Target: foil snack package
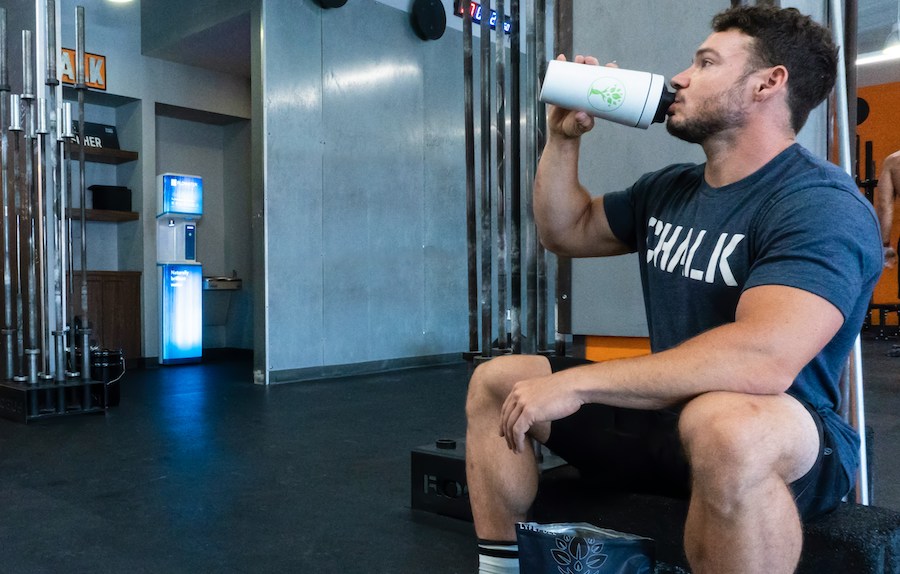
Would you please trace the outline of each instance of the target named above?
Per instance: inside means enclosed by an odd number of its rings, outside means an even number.
[[[655,568],[655,543],[652,539],[602,528],[586,523],[567,523],[545,524],[529,522],[516,524],[521,574],[651,574]]]

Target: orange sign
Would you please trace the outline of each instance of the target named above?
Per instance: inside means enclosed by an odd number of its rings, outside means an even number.
[[[106,91],[107,88],[106,75],[106,60],[105,56],[98,55],[89,53],[85,53],[85,60],[84,64],[85,76],[85,84],[87,87]],[[76,58],[76,51],[68,48],[62,48],[61,53],[61,80],[63,84],[75,85],[76,76],[75,64]]]

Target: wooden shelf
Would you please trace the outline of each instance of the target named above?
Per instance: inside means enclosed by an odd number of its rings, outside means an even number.
[[[137,160],[139,156],[137,152],[125,150],[118,150],[105,148],[85,147],[85,161],[115,165]],[[69,158],[77,160],[81,146],[73,143],[67,143],[67,151],[70,155]]]
[[[86,209],[85,214],[86,220],[104,222],[115,222],[134,221],[139,219],[139,213],[132,211],[102,210],[90,209]],[[76,208],[66,209],[67,217],[71,219],[80,219],[80,209]]]

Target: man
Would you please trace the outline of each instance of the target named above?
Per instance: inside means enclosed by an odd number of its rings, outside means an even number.
[[[578,181],[579,138],[594,127],[594,119],[584,113],[551,107],[548,111],[548,139],[536,177],[534,210],[543,243],[565,256],[599,256],[638,252],[653,353],[649,356],[585,365],[559,371],[544,357],[512,356],[495,358],[474,371],[467,401],[467,479],[479,548],[480,572],[517,572],[514,523],[524,519],[536,493],[538,476],[529,440],[534,438],[608,487],[690,495],[684,544],[693,573],[792,572],[800,558],[802,521],[832,510],[851,489],[858,464],[858,436],[837,414],[839,375],[858,333],[882,262],[875,213],[843,171],[810,155],[794,141],[808,114],[831,91],[836,73],[836,50],[828,31],[795,10],[758,6],[731,8],[713,18],[713,32],[697,50],[690,67],[671,79],[677,97],[668,111],[667,130],[675,136],[701,145],[708,161],[701,165],[676,165],[644,176],[628,190],[593,199]],[[578,56],[575,62],[597,64],[596,59]]]
[[[894,203],[897,191],[900,187],[900,151],[896,151],[885,159],[876,190],[875,204],[880,226],[884,257],[884,267],[895,268],[897,261],[897,252],[891,244],[891,234],[893,223]]]

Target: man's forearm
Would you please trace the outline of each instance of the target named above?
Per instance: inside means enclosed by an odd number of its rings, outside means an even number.
[[[843,316],[833,305],[812,294],[791,288],[778,286],[764,286],[748,290],[742,298],[751,300],[744,319],[739,311],[737,320],[700,334],[669,350],[645,356],[601,363],[561,372],[554,375],[584,402],[599,403],[630,408],[657,409],[680,404],[708,391],[727,391],[754,394],[775,394],[785,392],[800,371],[832,338],[843,322]]]
[[[890,244],[893,219],[894,205],[894,190],[891,184],[890,175],[887,173],[887,177],[882,176],[876,191],[876,210],[879,222],[882,242],[885,246]]]
[[[728,391],[752,394],[775,394],[784,392],[795,378],[783,368],[778,368],[770,355],[760,350],[749,347],[743,337],[731,332],[736,330],[732,323],[699,336],[678,347],[659,353],[638,357],[604,362],[559,372],[555,375],[586,403],[598,403],[636,409],[660,409],[680,405],[701,394],[712,391]]]

